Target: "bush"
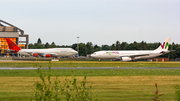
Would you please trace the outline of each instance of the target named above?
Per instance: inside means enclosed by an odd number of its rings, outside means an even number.
[[[92,99],[91,86],[87,87],[86,84],[86,80],[87,76],[84,76],[83,80],[79,83],[78,83],[76,78],[73,75],[73,71],[70,79],[69,80],[67,75],[67,78],[66,76],[65,83],[62,84],[58,79],[58,76],[56,76],[56,80],[52,83],[51,76],[52,78],[51,71],[51,67],[49,67],[49,71],[47,76],[42,73],[42,72],[44,69],[40,67],[37,71],[41,80],[41,82],[38,82],[38,80],[35,84],[35,91],[34,89],[35,99],[37,101],[59,101],[63,100],[70,101],[91,101]]]

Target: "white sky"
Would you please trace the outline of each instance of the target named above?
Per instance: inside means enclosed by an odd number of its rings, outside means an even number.
[[[76,36],[80,36],[80,42],[84,43],[91,42],[94,44],[101,45],[106,44],[110,45],[114,43],[118,40],[121,42],[126,42],[130,43],[135,41],[139,42],[144,41],[148,43],[153,42],[162,42],[168,37],[172,38],[171,42],[180,43],[180,0],[0,0],[0,19],[8,22],[24,30],[25,34],[29,34],[30,38],[29,37],[30,43],[35,43],[39,37],[42,41],[44,43],[48,42],[49,43],[55,42],[56,45],[71,45],[78,42]]]

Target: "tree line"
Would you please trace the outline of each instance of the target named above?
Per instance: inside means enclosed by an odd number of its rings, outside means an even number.
[[[111,45],[104,45],[98,46],[96,43],[94,46],[92,42],[83,43],[79,43],[79,56],[85,56],[89,54],[91,54],[96,51],[107,50],[153,50],[159,47],[161,45],[160,41],[159,43],[147,43],[143,41],[142,42],[138,42],[134,41],[133,43],[130,43],[117,41]],[[47,41],[44,45],[42,42],[40,38],[37,41],[37,43],[31,44],[33,43],[29,44],[29,49],[36,49],[53,48],[74,48],[72,49],[77,50],[77,43],[70,45],[61,45],[63,46],[57,45],[56,45],[53,41],[50,45]],[[172,52],[171,52],[167,54],[161,56],[159,57],[171,58],[169,59],[174,60],[176,58],[180,58],[180,44],[175,44],[174,42],[171,44],[169,44],[169,50],[177,50]]]

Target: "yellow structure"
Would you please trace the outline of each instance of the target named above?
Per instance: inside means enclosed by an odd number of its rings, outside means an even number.
[[[4,50],[2,50],[1,53],[4,53]]]
[[[19,46],[21,49],[25,49],[25,44],[19,44]]]
[[[8,52],[7,55],[7,56],[11,57]]]
[[[0,50],[7,49],[9,49],[9,47],[6,41],[6,38],[0,38]],[[11,40],[17,44],[16,42],[16,38],[10,38]]]

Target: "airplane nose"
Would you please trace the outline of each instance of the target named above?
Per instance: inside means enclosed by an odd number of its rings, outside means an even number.
[[[91,53],[90,57],[94,57],[93,53],[92,55]]]
[[[75,50],[75,54],[78,54],[77,50],[76,52]]]
[[[71,51],[72,55],[78,54],[79,53],[75,50],[73,50]]]

